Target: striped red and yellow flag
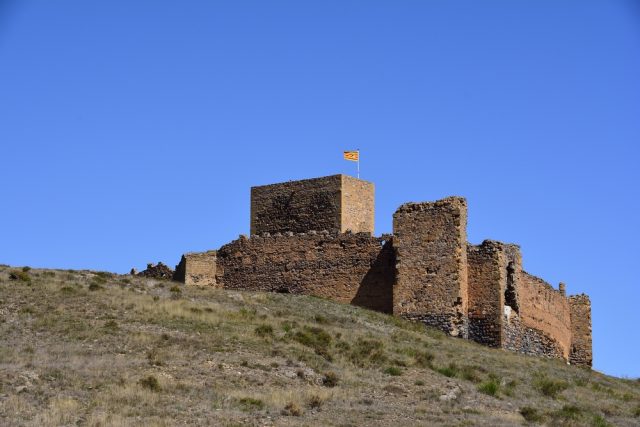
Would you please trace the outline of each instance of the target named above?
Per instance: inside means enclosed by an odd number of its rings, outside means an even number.
[[[344,151],[343,154],[345,160],[352,161],[359,161],[359,151]]]

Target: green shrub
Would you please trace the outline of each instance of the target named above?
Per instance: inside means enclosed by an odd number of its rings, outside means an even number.
[[[339,378],[337,374],[332,371],[328,371],[324,376],[322,382],[325,387],[333,387],[337,386],[339,382]]]
[[[401,369],[395,366],[388,366],[383,372],[389,375],[394,376],[399,376],[403,373]]]
[[[248,397],[246,397],[238,400],[239,403],[242,409],[242,410],[247,411],[256,409],[258,410],[263,409],[265,405],[263,401],[262,400]]]
[[[496,397],[498,394],[500,387],[500,383],[493,379],[491,379],[483,383],[478,386],[478,391],[485,394]]]
[[[555,399],[558,395],[560,393],[568,388],[568,384],[563,381],[557,381],[544,377],[540,377],[534,381],[534,385],[539,392],[544,395]]]
[[[26,271],[16,270],[11,270],[9,274],[9,279],[12,280],[19,281],[27,283],[31,283],[31,277]]]
[[[273,327],[270,325],[266,324],[262,324],[255,328],[254,333],[255,331],[255,334],[262,338],[269,337],[273,336]]]
[[[457,376],[458,372],[458,368],[455,363],[450,363],[448,366],[439,368],[435,368],[436,371],[443,375],[447,377],[453,377]]]
[[[161,390],[161,388],[159,382],[155,376],[151,375],[148,376],[142,379],[140,379],[138,383],[143,387],[155,392],[157,392]]]
[[[102,286],[100,284],[93,282],[89,285],[88,289],[91,291],[96,291],[102,289]]]
[[[594,416],[591,423],[593,427],[607,427],[611,425],[606,421],[606,419],[600,415],[594,415]]]
[[[22,269],[23,272],[28,272],[32,269],[28,266],[24,266]]]
[[[564,405],[560,410],[554,413],[555,416],[561,418],[565,420],[578,420],[582,417],[583,411],[582,409],[574,405]]]
[[[543,420],[543,416],[534,408],[530,407],[524,407],[520,409],[520,413],[526,421],[533,422],[540,422]]]
[[[182,290],[179,285],[174,285],[169,289],[172,294],[178,295],[182,293]]]
[[[332,341],[332,337],[327,332],[321,328],[315,327],[309,327],[305,326],[303,331],[297,331],[292,336],[293,340],[298,342],[303,345],[313,349],[315,353],[325,358],[326,360],[331,361],[332,357],[329,352]]]
[[[347,355],[347,358],[355,365],[359,367],[366,367],[372,365],[378,366],[387,361],[387,358],[384,352],[384,344],[378,340],[358,338]]]

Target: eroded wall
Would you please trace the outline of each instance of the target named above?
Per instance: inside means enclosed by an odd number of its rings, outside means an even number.
[[[190,253],[184,254],[176,268],[174,275],[174,280],[180,281],[188,285],[214,286],[217,284],[215,279],[216,271],[216,250],[199,253]]]
[[[388,313],[392,312],[392,291],[395,262],[390,240],[372,237],[368,233],[346,234],[313,233],[289,234],[264,237],[241,238],[221,247],[217,254],[217,282],[225,288],[313,295]]]
[[[393,243],[396,253],[396,281],[393,292],[393,313],[398,315],[439,328],[455,336],[467,337],[467,244],[466,239],[467,205],[465,199],[458,197],[450,197],[439,201],[424,203],[408,203],[401,206],[393,215]]]
[[[521,322],[524,326],[540,331],[553,338],[558,344],[563,358],[568,359],[571,340],[571,322],[569,302],[565,296],[542,279],[522,271],[518,288],[520,307],[519,313]]]
[[[572,338],[570,357],[569,359],[571,364],[592,367],[592,339],[591,316],[591,302],[587,295],[583,294],[569,297],[569,301],[571,314]]]
[[[479,343],[494,347],[502,347],[502,317],[504,309],[504,295],[507,279],[507,258],[504,252],[504,245],[498,242],[485,240],[481,245],[468,245],[467,250],[468,272],[468,300],[469,338]]]

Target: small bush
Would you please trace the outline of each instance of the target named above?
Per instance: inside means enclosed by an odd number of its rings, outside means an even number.
[[[455,363],[450,363],[448,366],[440,368],[435,368],[436,371],[443,375],[447,377],[456,377],[458,373],[458,368]]]
[[[9,278],[10,280],[19,281],[27,283],[31,283],[31,277],[26,271],[14,270],[9,273]]]
[[[416,380],[414,383],[414,385],[418,386],[422,386],[425,385],[425,382],[421,380]]]
[[[579,420],[583,413],[582,409],[574,405],[564,405],[559,411],[555,412],[554,416],[567,420]]]
[[[302,414],[302,410],[299,405],[294,402],[289,402],[282,411],[281,410],[282,415],[289,416],[301,416]]]
[[[22,269],[23,272],[29,272],[31,269],[32,268],[28,266],[24,266]]]
[[[541,422],[543,418],[543,417],[537,410],[537,409],[530,407],[524,407],[520,409],[520,413],[526,421],[531,422]]]
[[[500,383],[495,380],[491,379],[483,383],[478,386],[478,391],[485,394],[496,397],[498,394],[500,387]]]
[[[256,327],[254,331],[257,336],[264,338],[273,336],[273,328],[271,325],[263,324]]]
[[[319,395],[315,394],[313,394],[308,400],[307,404],[309,408],[314,409],[320,408],[324,402],[324,401]]]
[[[591,424],[595,427],[607,427],[611,425],[606,421],[606,419],[600,415],[595,415],[592,420]]]
[[[431,368],[434,357],[434,355],[426,351],[417,351],[413,356],[415,365],[424,368]]]
[[[460,370],[461,375],[463,379],[474,383],[478,383],[481,382],[481,377],[477,374],[476,369],[474,366],[464,365]]]
[[[337,374],[332,371],[328,371],[324,376],[322,382],[325,387],[333,387],[337,386],[339,382],[339,378]]]
[[[155,392],[157,392],[161,390],[161,388],[158,380],[155,376],[151,375],[148,376],[142,379],[140,379],[138,383],[143,387]]]
[[[292,335],[292,339],[303,345],[313,349],[315,353],[325,358],[326,360],[331,361],[332,357],[329,352],[332,341],[332,337],[325,331],[321,328],[313,327],[305,327],[303,331],[298,331]]]
[[[349,352],[347,356],[350,361],[355,365],[359,367],[366,367],[370,365],[378,366],[387,361],[387,358],[384,352],[384,344],[378,340],[369,340],[358,338],[358,339]]]
[[[259,410],[263,409],[265,405],[263,401],[262,400],[248,397],[244,398],[242,398],[238,401],[241,407],[244,411],[254,410],[255,409]]]
[[[104,324],[104,328],[106,329],[113,330],[117,330],[120,328],[115,320],[109,320]]]
[[[549,379],[544,377],[541,377],[534,381],[534,385],[539,392],[545,396],[550,397],[555,399],[558,395],[560,393],[568,388],[568,384],[563,381],[557,381]]]
[[[100,284],[93,282],[89,285],[88,289],[91,291],[96,291],[102,289],[102,286]]]
[[[403,373],[401,369],[395,366],[388,366],[383,372],[389,375],[394,376],[399,376]]]
[[[182,289],[178,285],[174,285],[169,289],[172,294],[178,295],[182,293]]]

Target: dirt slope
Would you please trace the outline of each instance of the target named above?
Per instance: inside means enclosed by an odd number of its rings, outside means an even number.
[[[92,426],[163,425],[307,425],[311,426],[426,425],[622,425],[640,425],[640,381],[614,378],[549,360],[527,357],[487,348],[378,313],[311,297],[277,294],[244,293],[204,288],[187,288],[173,282],[84,271],[31,270],[1,266],[0,275],[0,425],[87,425]]]

